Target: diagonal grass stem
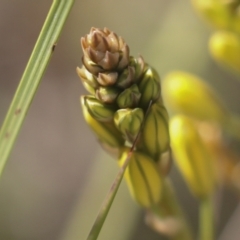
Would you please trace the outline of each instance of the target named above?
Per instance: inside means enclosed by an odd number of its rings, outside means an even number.
[[[41,79],[56,45],[56,43],[60,34],[67,17],[75,0],[54,0],[48,14],[33,51],[19,84],[11,104],[1,128],[0,137],[0,176],[1,176],[16,139],[35,94]]]

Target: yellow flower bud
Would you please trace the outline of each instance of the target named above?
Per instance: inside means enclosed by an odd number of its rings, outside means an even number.
[[[187,73],[181,72],[173,72],[167,75],[163,83],[163,97],[165,101],[167,108],[172,112],[178,113],[182,113],[195,118],[202,120],[210,120],[218,122],[222,124],[226,122],[227,118],[229,117],[228,112],[224,105],[220,100],[214,91],[203,81],[199,78],[193,75]]]
[[[156,103],[151,106],[151,107],[147,115],[145,120],[144,125],[142,132],[141,143],[143,144],[143,148],[156,162],[160,159],[161,154],[169,149],[169,140],[170,142],[168,127],[168,114],[166,108],[160,103]]]
[[[209,44],[210,53],[215,60],[221,64],[225,65],[231,69],[232,69],[240,73],[240,37],[236,34],[229,32],[220,31],[215,33],[214,33],[210,39]]]
[[[238,0],[192,0],[193,4],[201,15],[212,25],[220,29],[224,29],[234,31],[240,33],[240,19],[239,8],[240,4]]]
[[[171,145],[175,160],[176,163],[185,180],[193,194],[199,197],[204,197],[209,194],[214,190],[215,182],[215,178],[213,166],[213,161],[209,152],[208,151],[206,146],[200,136],[192,120],[184,115],[179,115],[172,118],[169,125],[170,131],[171,141]]]
[[[109,122],[100,122],[93,118],[88,108],[88,106],[85,101],[84,97],[85,96],[81,97],[81,103],[85,120],[97,136],[101,142],[105,143],[106,144],[111,147],[116,148],[123,146],[124,142],[124,140],[121,135],[121,134],[114,125],[114,123],[113,122],[107,123]]]
[[[161,195],[162,187],[162,179],[158,171],[158,168],[155,162],[145,154],[138,152],[133,152],[130,159],[129,164],[125,172],[124,176],[127,182],[130,192],[133,197],[138,203],[144,207],[148,208],[158,203],[160,199]],[[119,159],[119,165],[123,165],[126,159],[129,149],[126,148],[122,153]]]

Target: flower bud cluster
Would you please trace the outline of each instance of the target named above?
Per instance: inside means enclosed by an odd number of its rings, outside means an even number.
[[[77,72],[82,81],[85,88],[92,95],[82,96],[81,101],[84,111],[84,115],[88,123],[90,117],[97,121],[102,126],[110,126],[114,129],[112,138],[118,139],[112,146],[119,147],[124,146],[126,142],[133,143],[140,129],[145,117],[147,128],[143,130],[143,138],[146,138],[141,141],[141,149],[145,149],[149,152],[151,156],[158,160],[162,152],[166,151],[169,145],[168,128],[168,114],[161,100],[161,94],[160,79],[157,73],[154,69],[144,62],[142,57],[135,58],[129,55],[129,48],[123,39],[106,28],[102,29],[92,28],[89,34],[81,38],[81,44],[84,54],[82,60],[83,64],[81,68],[77,68]],[[152,104],[148,116],[146,114],[150,101]],[[104,138],[100,133],[96,132],[102,142]],[[102,135],[106,134],[103,130]]]
[[[214,60],[235,73],[240,74],[240,0],[192,0],[193,3],[198,11],[210,24],[216,28],[216,31],[212,35],[209,41],[209,50]]]
[[[210,24],[216,28],[224,30],[228,30],[240,33],[240,1],[238,0],[191,0],[198,11]]]
[[[209,85],[202,79],[195,75],[185,72],[176,71],[168,74],[163,81],[162,87],[164,92],[163,97],[166,102],[167,107],[173,116],[171,118],[169,122],[169,129],[171,141],[171,148],[175,162],[186,181],[192,193],[198,198],[203,198],[211,195],[216,188],[217,178],[219,175],[219,165],[222,165],[222,161],[224,154],[231,162],[231,158],[227,153],[223,151],[224,145],[224,141],[223,136],[226,136],[238,139],[239,127],[239,118],[232,113],[210,85]]]
[[[156,71],[150,66],[146,64],[141,56],[137,58],[130,56],[129,48],[123,39],[106,28],[103,29],[91,28],[90,33],[81,39],[81,45],[83,50],[82,67],[77,69],[77,73],[81,79],[84,86],[90,95],[81,96],[81,103],[85,120],[95,133],[101,143],[109,149],[118,149],[121,157],[125,154],[127,146],[132,145],[140,132],[139,140],[136,144],[132,162],[129,166],[129,171],[133,174],[128,178],[133,188],[131,191],[138,202],[146,207],[159,200],[160,192],[156,189],[161,185],[160,180],[159,170],[153,170],[156,166],[161,157],[162,153],[167,151],[169,147],[168,114],[162,102],[161,93],[160,78]],[[145,182],[152,175],[158,181],[151,184],[151,180],[147,181],[147,189],[143,189],[144,185],[139,185],[141,181]]]

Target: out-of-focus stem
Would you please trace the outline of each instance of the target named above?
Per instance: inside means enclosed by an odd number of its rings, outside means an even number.
[[[213,201],[211,195],[201,199],[200,201],[199,214],[199,239],[202,240],[213,240],[215,239],[214,235],[214,212]]]
[[[161,200],[159,204],[152,209],[155,214],[157,215],[162,219],[171,218],[175,221],[177,226],[175,226],[176,228],[172,231],[175,231],[171,234],[169,234],[171,240],[193,240],[193,238],[191,230],[185,218],[184,214],[174,193],[173,188],[169,179],[166,179],[164,183],[163,195]]]
[[[231,115],[230,116],[229,121],[226,123],[225,128],[228,133],[233,137],[239,141],[240,141],[240,116],[238,115],[233,114]]]

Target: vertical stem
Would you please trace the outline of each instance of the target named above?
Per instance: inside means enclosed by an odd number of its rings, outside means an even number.
[[[64,24],[73,4],[75,0],[54,0],[39,36],[30,58],[26,67],[15,94],[0,131],[0,177],[2,173],[12,149],[15,141],[22,125],[29,108],[37,89],[41,79],[51,57]]]
[[[193,238],[191,230],[186,220],[183,212],[181,208],[174,193],[173,188],[169,179],[166,179],[164,183],[163,195],[161,200],[159,204],[152,209],[154,213],[164,220],[164,218],[171,217],[175,220],[179,228],[176,231],[176,233],[168,234],[170,235],[170,239],[175,240],[193,240]]]
[[[236,114],[231,114],[228,119],[228,121],[229,122],[225,123],[224,128],[232,137],[239,141],[240,141],[240,116]]]
[[[200,240],[214,240],[214,212],[213,201],[211,195],[201,199],[200,201],[199,216],[199,230]]]

